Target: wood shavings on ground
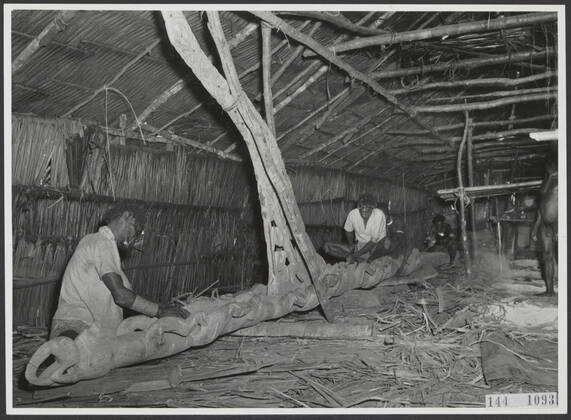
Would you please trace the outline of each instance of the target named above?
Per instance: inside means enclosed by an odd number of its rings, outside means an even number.
[[[53,389],[31,390],[20,379],[27,360],[44,339],[40,333],[29,338],[17,332],[14,338],[14,403],[16,407],[138,407],[223,408],[315,408],[484,407],[484,395],[492,393],[557,391],[557,331],[539,330],[505,323],[501,315],[484,317],[485,308],[501,306],[506,300],[547,307],[554,302],[528,294],[506,296],[506,289],[490,287],[499,279],[484,270],[475,270],[471,279],[465,276],[459,264],[454,267],[438,267],[436,277],[419,282],[352,292],[338,303],[338,321],[330,326],[370,325],[376,334],[365,339],[337,339],[331,334],[326,337],[267,337],[225,336],[205,347],[192,349],[169,358],[115,370],[105,377]],[[483,349],[487,355],[502,354],[502,363],[512,363],[521,372],[513,377],[493,378],[483,364]],[[292,314],[276,322],[283,326],[324,322],[319,310],[303,314]],[[524,371],[541,368],[542,384],[538,384]],[[519,263],[517,270],[526,265],[526,271],[535,269],[532,264]],[[498,360],[484,359],[492,365]]]

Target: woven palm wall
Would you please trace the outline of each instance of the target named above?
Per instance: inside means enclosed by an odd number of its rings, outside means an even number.
[[[12,174],[14,301],[14,322],[47,326],[56,304],[62,272],[80,238],[97,230],[104,212],[117,201],[127,200],[140,204],[146,211],[145,243],[141,253],[134,252],[124,260],[125,270],[137,292],[160,302],[187,292],[198,293],[213,284],[221,291],[237,291],[265,278],[265,254],[254,181],[248,165],[209,157],[187,148],[152,144],[134,146],[120,138],[104,134],[99,128],[74,120],[51,120],[15,114],[12,119]],[[342,239],[342,226],[347,213],[361,193],[370,191],[385,207],[390,200],[393,218],[406,226],[410,236],[418,239],[423,237],[427,216],[427,193],[408,189],[369,177],[350,175],[340,171],[306,167],[292,167],[288,170],[307,230],[317,249],[326,241]]]

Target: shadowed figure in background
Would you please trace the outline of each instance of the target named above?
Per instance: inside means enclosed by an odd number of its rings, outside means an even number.
[[[456,257],[457,249],[457,242],[456,237],[450,225],[446,221],[445,217],[440,214],[433,217],[431,229],[426,241],[427,243],[427,252],[447,252],[450,258],[449,265],[453,265]]]
[[[541,191],[539,208],[536,221],[532,231],[532,239],[537,241],[537,236],[538,230],[543,256],[544,271],[543,274],[546,285],[546,292],[541,293],[547,295],[554,295],[554,282],[557,272],[557,252],[558,230],[557,222],[558,218],[558,176],[556,160],[554,159],[547,163],[546,174]]]
[[[323,249],[326,254],[337,258],[344,259],[350,263],[364,261],[370,261],[378,248],[384,247],[389,248],[390,242],[387,237],[386,217],[384,212],[378,208],[376,201],[371,194],[364,194],[359,197],[357,204],[357,208],[350,211],[345,222],[344,228],[347,244],[329,242],[324,244]]]

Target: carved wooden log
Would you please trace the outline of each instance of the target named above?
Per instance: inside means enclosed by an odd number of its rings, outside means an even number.
[[[25,376],[29,383],[40,386],[58,386],[105,375],[112,369],[172,355],[192,347],[206,345],[220,336],[242,328],[253,326],[264,320],[276,319],[294,311],[306,311],[316,307],[319,303],[313,287],[309,285],[302,291],[293,291],[283,295],[268,295],[267,286],[258,284],[248,290],[215,298],[202,297],[188,300],[186,307],[192,315],[185,320],[178,318],[151,318],[141,315],[125,319],[115,332],[105,331],[94,325],[80,334],[75,340],[64,337],[57,337],[43,344],[34,354],[27,365]],[[400,261],[389,257],[384,257],[369,264],[350,265],[343,263],[325,266],[323,283],[328,297],[337,296],[354,288],[371,288],[383,280],[394,276],[400,265]],[[52,355],[57,360],[42,372],[38,372],[39,366]]]

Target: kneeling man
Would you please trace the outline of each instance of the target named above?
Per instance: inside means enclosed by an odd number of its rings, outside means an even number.
[[[339,258],[344,258],[350,263],[357,261],[370,261],[372,255],[374,254],[378,247],[389,246],[386,230],[386,217],[383,211],[376,207],[376,202],[374,198],[371,194],[364,194],[359,197],[357,208],[350,211],[347,217],[344,227],[346,237],[348,245],[336,243],[326,243],[323,250],[330,255]]]

